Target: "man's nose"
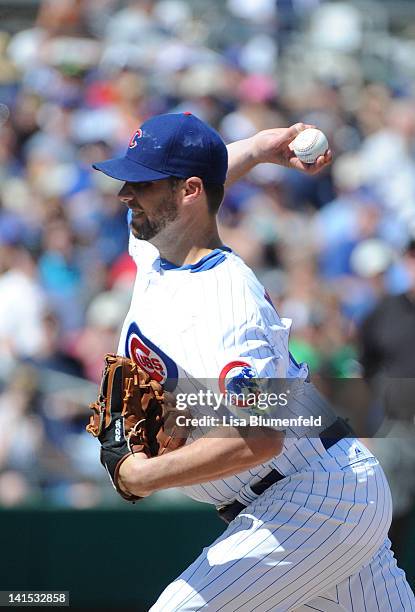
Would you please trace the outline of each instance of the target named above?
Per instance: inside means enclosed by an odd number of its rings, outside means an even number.
[[[121,188],[121,189],[118,194],[118,198],[122,203],[127,204],[132,200],[134,196],[130,189],[125,185]]]

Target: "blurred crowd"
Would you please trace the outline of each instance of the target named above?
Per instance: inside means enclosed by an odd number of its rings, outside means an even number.
[[[221,237],[254,268],[282,315],[294,319],[290,348],[298,361],[306,360],[314,374],[345,378],[365,375],[363,326],[369,315],[389,296],[415,293],[415,42],[415,19],[391,26],[387,9],[380,2],[332,3],[321,0],[193,0],[41,0],[34,24],[17,32],[0,32],[0,507],[40,502],[73,507],[89,507],[104,503],[118,503],[99,464],[96,444],[84,430],[87,405],[94,397],[105,352],[116,350],[120,325],[127,310],[135,271],[127,252],[128,233],[125,210],[117,201],[118,183],[91,169],[91,163],[124,152],[126,143],[142,121],[156,113],[190,111],[216,127],[228,142],[248,137],[262,129],[289,125],[298,121],[315,124],[327,134],[336,161],[316,178],[269,164],[257,168],[228,192],[220,213]],[[411,493],[400,512],[406,512],[412,502]]]

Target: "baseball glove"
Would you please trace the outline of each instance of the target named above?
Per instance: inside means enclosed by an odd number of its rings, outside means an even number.
[[[94,411],[86,428],[89,433],[98,438],[101,444],[100,461],[106,469],[117,492],[128,501],[135,501],[142,498],[121,491],[118,482],[119,467],[127,457],[135,453],[143,452],[150,458],[182,446],[185,442],[186,437],[179,437],[172,418],[175,408],[168,401],[161,385],[153,379],[130,359],[114,354],[107,354],[97,401],[89,406]]]

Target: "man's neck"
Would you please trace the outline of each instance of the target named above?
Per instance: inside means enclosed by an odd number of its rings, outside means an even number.
[[[193,222],[190,227],[180,229],[171,227],[168,233],[163,232],[150,242],[159,250],[161,257],[178,266],[193,264],[198,262],[201,258],[222,245],[218,232],[215,219],[208,223],[201,223]]]

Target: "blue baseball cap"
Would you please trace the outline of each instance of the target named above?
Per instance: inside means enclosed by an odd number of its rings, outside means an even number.
[[[156,181],[172,176],[183,178],[194,176],[201,177],[206,184],[224,184],[226,177],[228,161],[227,149],[220,135],[211,127],[190,113],[156,115],[148,120],[133,134],[124,157],[116,158],[93,164],[94,168],[117,180],[129,182],[139,182]]]

